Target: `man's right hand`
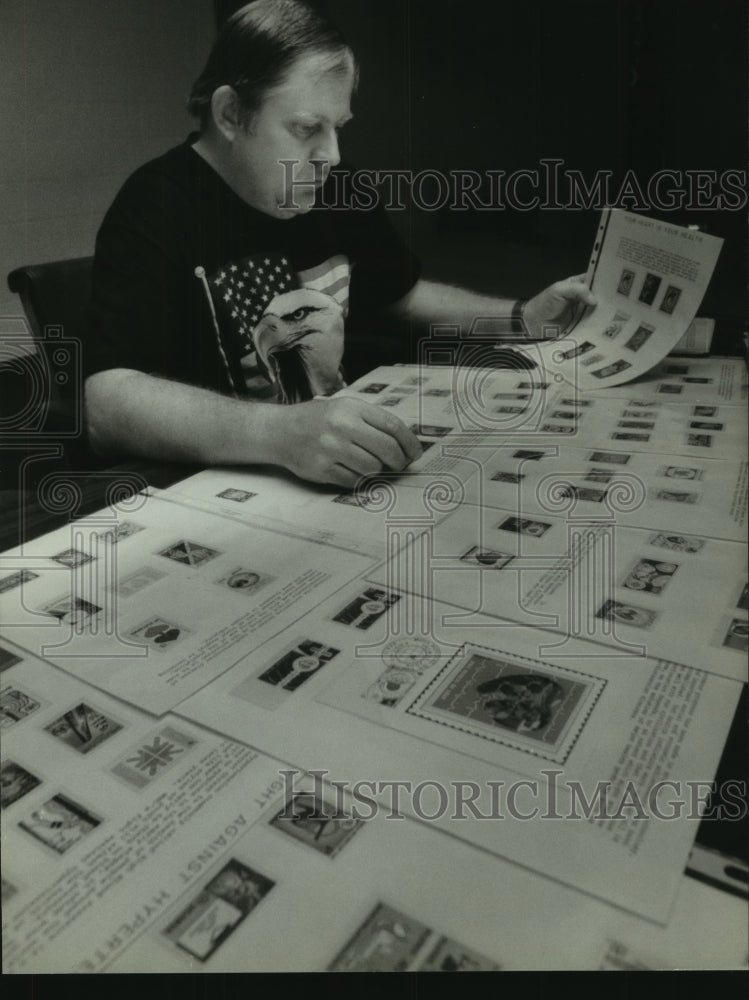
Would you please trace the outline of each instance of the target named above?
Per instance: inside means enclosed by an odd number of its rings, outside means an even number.
[[[362,476],[388,470],[398,472],[422,455],[422,448],[417,438],[399,418],[380,407],[354,398],[338,397],[279,407],[275,414],[277,455],[275,461],[303,479],[353,488]]]

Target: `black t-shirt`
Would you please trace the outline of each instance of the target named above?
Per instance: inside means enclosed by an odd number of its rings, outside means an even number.
[[[418,264],[392,228],[383,209],[319,208],[287,220],[277,220],[248,206],[191,147],[195,134],[182,144],[138,169],[125,183],[105,217],[97,237],[88,343],[84,352],[86,375],[119,366],[243,396],[297,400],[334,391],[341,383],[338,371],[345,333],[346,350],[355,347],[357,332],[367,319],[408,292],[418,277]]]

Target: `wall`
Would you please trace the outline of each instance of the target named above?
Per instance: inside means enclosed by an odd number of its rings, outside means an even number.
[[[91,254],[101,218],[125,177],[137,166],[183,139],[191,125],[183,106],[191,83],[201,69],[215,31],[212,0],[4,0],[0,4],[0,93],[3,140],[0,155],[0,317],[21,313],[19,299],[7,290],[6,274],[16,266]]]

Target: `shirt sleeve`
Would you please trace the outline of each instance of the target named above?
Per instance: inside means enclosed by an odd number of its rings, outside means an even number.
[[[394,227],[383,205],[379,202],[370,209],[348,209],[352,243],[352,256],[354,264],[351,281],[351,311],[365,311],[370,314],[377,313],[406,295],[417,282],[421,269],[420,262]]]
[[[174,197],[166,188],[164,178],[139,171],[125,184],[105,217],[96,240],[87,340],[84,349],[84,368],[86,376],[111,368],[126,368],[194,382],[188,361],[191,355],[191,288],[186,284],[184,255],[178,249],[185,239]]]

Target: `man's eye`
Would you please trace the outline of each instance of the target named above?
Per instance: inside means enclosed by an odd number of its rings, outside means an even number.
[[[308,139],[313,137],[316,133],[318,129],[318,125],[296,125],[295,130],[296,134],[303,138]]]
[[[293,312],[288,314],[284,315],[283,319],[297,322],[302,320],[312,313],[318,311],[316,307],[310,306],[302,306]]]

